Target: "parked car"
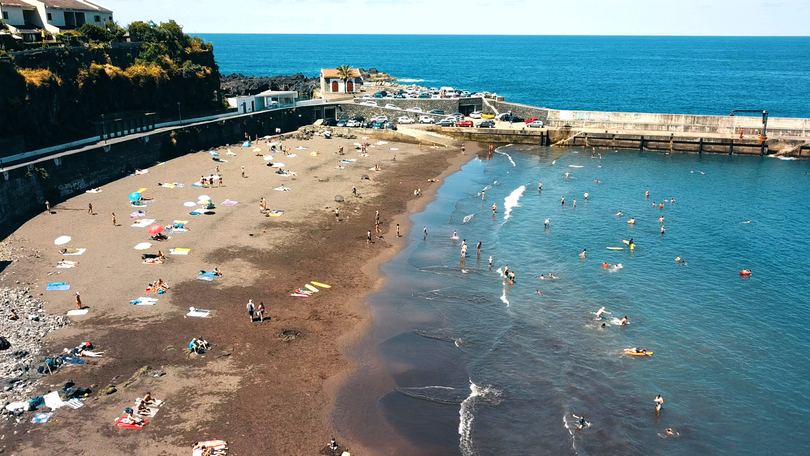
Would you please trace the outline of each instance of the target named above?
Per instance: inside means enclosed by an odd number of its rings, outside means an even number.
[[[323,119],[321,126],[336,126],[337,122],[333,119],[327,119]]]
[[[348,119],[341,119],[337,122],[336,126],[339,127],[345,127],[348,121]],[[326,124],[327,120],[329,120],[330,119],[325,119],[324,121],[324,125]]]
[[[512,116],[508,119],[506,119],[510,122],[515,123],[521,123],[525,122],[525,119],[522,118],[517,116]]]
[[[364,128],[372,128],[374,124],[374,122],[368,121],[363,121],[361,127]]]
[[[397,106],[392,104],[387,104],[386,103],[385,108],[397,110],[401,110],[402,109]]]
[[[469,118],[474,119],[481,119],[482,117],[481,113],[477,111],[474,111],[468,115]]]
[[[544,122],[540,120],[536,120],[532,122],[527,124],[527,127],[534,128],[543,128],[544,126]]]
[[[534,120],[539,120],[535,117],[531,117],[527,119],[526,118],[525,123],[527,123],[527,124],[536,121]]]
[[[351,119],[346,122],[346,127],[355,128],[353,127],[358,127],[360,126],[362,122],[357,120]]]
[[[473,125],[473,121],[471,120],[463,120],[456,122],[455,126],[458,127],[472,127]]]
[[[419,123],[422,124],[432,124],[436,121],[435,120],[433,117],[424,115],[419,117]]]
[[[488,120],[484,120],[478,124],[477,125],[478,128],[495,128],[495,122],[496,121],[487,119]]]
[[[430,114],[443,115],[444,115],[444,110],[438,109],[434,109],[429,112]]]
[[[372,101],[365,101],[359,104],[367,106],[378,106],[376,102]]]
[[[401,124],[410,124],[414,123],[414,120],[411,118],[407,116],[402,116],[397,119],[397,121]]]
[[[394,122],[390,122],[387,124],[387,128],[391,130],[395,131],[397,130],[397,126]]]
[[[456,123],[454,118],[445,118],[435,123],[436,126],[445,127],[454,127]]]
[[[432,95],[430,93],[426,93],[422,92],[424,93],[420,93],[417,98],[422,99],[428,99],[432,98]]]
[[[384,129],[386,126],[388,122],[386,121],[379,121],[375,122],[372,128],[377,129]]]
[[[421,108],[417,107],[414,107],[406,109],[406,111],[420,113],[424,112],[423,111]]]
[[[388,122],[389,120],[390,119],[386,116],[378,116],[371,119],[372,122]]]
[[[363,95],[362,99],[371,99],[373,98],[371,94],[367,94]]]
[[[502,121],[508,121],[511,116],[511,112],[507,112],[509,113],[502,113],[497,116],[497,120]]]

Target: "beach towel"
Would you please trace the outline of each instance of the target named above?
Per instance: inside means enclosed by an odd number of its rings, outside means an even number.
[[[178,187],[174,184],[170,183],[163,183],[159,186],[166,188],[173,188]]]
[[[390,148],[391,151],[397,151],[400,149],[398,148]]]
[[[63,282],[59,283],[49,283],[47,286],[46,291],[67,291],[70,289],[70,285],[67,284]]]
[[[242,147],[250,147],[251,144],[250,141],[245,141],[244,143],[243,141]]]
[[[229,149],[226,154],[226,155],[235,156],[237,155]]]
[[[136,175],[143,175],[148,173],[150,171],[147,169],[136,169],[134,173]]]
[[[70,364],[78,365],[82,365],[85,364],[85,361],[81,359],[73,357],[64,357],[63,359],[65,363]]]
[[[350,164],[358,160],[354,159],[343,159],[342,161],[341,159],[339,163],[346,164]]]
[[[218,157],[219,155],[219,153],[214,151],[209,151],[209,154],[215,157]]]
[[[272,210],[268,212],[269,217],[270,216],[277,217],[283,215],[285,211],[281,210]]]
[[[130,214],[131,219],[132,218],[136,218],[145,217],[146,215],[147,214],[143,211],[137,211]]]
[[[213,281],[214,280],[214,276],[204,275],[199,275],[197,278],[197,280],[209,281]]]
[[[297,157],[297,154],[290,154],[285,157],[287,158],[293,158]]]
[[[144,419],[143,424],[136,424],[132,422],[129,418],[125,417],[120,417],[115,423],[115,427],[123,428],[136,429],[142,429],[145,424],[149,421]]]
[[[57,409],[63,406],[67,405],[66,402],[62,401],[57,391],[53,391],[43,396],[45,402],[45,406],[53,410]]]
[[[62,255],[81,255],[87,250],[84,248],[80,248],[76,249],[68,249],[64,252],[62,252]]]
[[[310,156],[320,156],[321,154],[319,152],[315,151],[310,153]]]
[[[91,193],[91,194],[103,192],[101,188],[95,188],[93,189],[88,190],[84,193]]]
[[[196,215],[201,215],[209,213],[213,213],[211,210],[207,209],[197,209],[189,213],[189,215],[193,215],[198,216]]]
[[[201,271],[200,276],[212,277],[213,278],[217,277],[215,273],[213,272],[202,272]]]
[[[152,224],[157,220],[153,219],[140,219],[135,222],[135,223],[130,226],[135,227],[144,227],[148,226]]]
[[[202,184],[198,182],[194,183],[192,183],[191,186],[193,187],[197,187],[202,188]]]
[[[163,261],[158,258],[154,257],[156,258],[147,258],[143,259],[142,263],[145,264],[163,264]]]
[[[283,186],[281,186],[279,187],[273,189],[277,191],[287,192],[291,191],[291,189]]]
[[[72,316],[80,315],[84,315],[88,313],[89,311],[89,309],[75,309],[67,312],[67,315]]]
[[[40,424],[45,423],[49,421],[53,415],[53,412],[49,412],[47,413],[39,413],[34,416],[31,421],[31,423],[38,424]]]
[[[146,202],[134,201],[132,202],[131,203],[131,207],[146,207]]]
[[[188,317],[198,317],[205,318],[209,316],[210,312],[211,311],[207,310],[191,308],[189,312],[185,315]]]
[[[156,304],[159,298],[140,297],[135,300],[130,301],[130,304],[135,305],[148,306],[152,306]]]
[[[227,200],[223,202],[220,204],[223,206],[234,206],[238,204],[238,202],[234,201]]]
[[[138,188],[140,189],[136,190],[136,193],[141,193],[141,194],[147,190],[147,188]]]
[[[77,398],[73,398],[66,402],[67,406],[73,409],[78,409],[85,405],[82,401]]]
[[[134,249],[139,250],[145,250],[149,249],[152,245],[153,244],[146,242],[142,242],[144,243],[140,243],[135,246]]]
[[[190,252],[190,248],[173,248],[175,249],[170,249],[170,254],[175,255],[188,255]]]
[[[299,146],[295,149],[298,150],[303,150],[307,149],[307,148],[303,146]]]
[[[57,263],[56,268],[73,268],[77,266],[78,266],[78,262],[70,261],[61,261]]]

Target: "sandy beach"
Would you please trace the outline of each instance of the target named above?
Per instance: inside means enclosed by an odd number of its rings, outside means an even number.
[[[313,140],[281,142],[295,157],[276,154],[267,162],[251,148],[232,146],[218,149],[221,163],[205,151],[184,156],[104,186],[101,192],[78,195],[29,220],[2,244],[16,259],[0,273],[1,287],[29,287],[31,295],[45,302],[46,314],[63,315],[73,307],[76,291],[89,313],[71,318],[72,325],[49,334],[44,354],[54,354],[88,340],[105,355],[84,365],[63,367],[40,381],[35,394],[58,390],[67,379],[94,390],[81,409],[60,408],[48,423],[31,425],[29,411],[20,422],[4,421],[2,445],[8,454],[72,454],[189,455],[194,442],[211,439],[227,440],[231,454],[319,454],[333,436],[355,454],[364,454],[361,449],[333,434],[331,426],[333,394],[353,367],[343,353],[368,331],[370,317],[364,296],[383,285],[378,266],[392,257],[405,241],[396,237],[397,222],[403,235],[409,230],[407,215],[424,208],[443,177],[458,169],[477,151],[469,144],[465,156],[458,149],[356,139],[327,139],[317,136]],[[166,403],[142,430],[116,428],[112,424],[147,391]],[[161,226],[187,220],[186,232],[168,233],[168,241],[151,241],[145,227],[132,227],[137,209]],[[185,202],[196,202],[200,195],[209,195],[215,206],[212,214],[192,216]],[[249,300],[266,305],[265,322],[250,322],[245,305]],[[225,186],[210,188],[191,187],[203,175],[216,174],[218,166]],[[193,337],[202,337],[214,345],[205,355],[189,355],[188,344]],[[290,293],[313,281],[331,285],[305,298],[290,297]],[[71,236],[64,248],[87,250],[81,255],[64,257],[53,243],[58,236]],[[167,257],[165,264],[143,264],[140,256],[161,250]],[[142,188],[141,195],[152,199],[142,208],[131,207],[127,195]],[[160,278],[171,287],[165,295],[145,292],[146,286]],[[216,266],[223,275],[211,281],[196,280],[200,271],[211,271]],[[266,198],[268,210],[285,211],[279,216],[267,217],[259,212],[260,198]],[[268,163],[281,161],[296,176],[281,176]],[[211,310],[209,318],[185,317],[190,307]],[[154,306],[133,305],[129,302],[143,296],[159,299]],[[47,283],[64,282],[71,286],[68,291],[46,291]],[[56,269],[56,263],[63,259],[79,262],[73,269]],[[368,156],[361,156],[354,143],[371,143]],[[375,210],[380,212],[381,234],[375,234]],[[169,254],[175,248],[190,249],[187,255]],[[109,385],[115,386],[115,394],[99,395]],[[137,243],[151,243],[149,250],[135,250]],[[166,188],[159,183],[183,183],[184,187]],[[261,154],[269,154],[269,146],[260,141]],[[370,229],[374,238],[369,245],[366,234]],[[340,165],[341,158],[357,161]],[[342,145],[346,156],[336,155]]]

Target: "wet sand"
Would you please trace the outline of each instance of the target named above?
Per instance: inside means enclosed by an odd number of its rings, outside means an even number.
[[[334,434],[331,421],[335,391],[351,372],[352,361],[343,354],[370,329],[370,317],[365,295],[383,285],[378,266],[392,257],[405,241],[396,237],[396,222],[404,235],[409,228],[406,215],[422,209],[441,182],[429,183],[428,179],[445,177],[472,157],[452,149],[393,143],[370,147],[369,157],[360,157],[353,140],[316,138],[308,141],[285,141],[297,157],[273,156],[298,176],[282,178],[249,148],[232,147],[235,157],[220,149],[221,164],[204,152],[188,155],[149,169],[147,174],[128,177],[105,186],[101,193],[79,195],[30,220],[5,241],[22,257],[0,273],[0,286],[28,286],[33,295],[47,301],[46,312],[62,315],[74,307],[73,296],[77,290],[90,313],[74,318],[74,325],[49,335],[49,354],[88,340],[106,355],[83,366],[69,366],[42,380],[38,392],[43,394],[71,378],[80,387],[93,386],[93,393],[81,409],[61,408],[47,425],[5,423],[3,444],[8,452],[55,454],[67,451],[77,454],[187,455],[197,440],[223,439],[229,442],[230,454],[318,454],[333,436],[358,455],[364,450]],[[155,198],[145,209],[147,216],[166,226],[174,220],[188,220],[189,232],[172,234],[165,242],[149,241],[145,228],[133,228],[128,194],[145,186],[144,196]],[[167,403],[143,430],[115,429],[113,422],[146,391]],[[213,215],[192,216],[183,204],[204,194],[211,196],[216,207]],[[308,298],[290,298],[289,293],[313,280],[333,286]],[[214,173],[219,165],[225,184],[222,188],[191,188],[199,176]],[[73,237],[67,247],[88,249],[82,256],[62,256],[52,241],[63,234]],[[250,322],[245,307],[249,298],[268,307],[265,322]],[[188,355],[187,345],[193,337],[203,337],[215,346],[205,355]],[[141,254],[161,251],[169,257],[165,265],[141,264]],[[147,285],[160,277],[172,287],[163,296],[144,292]],[[219,267],[224,276],[211,282],[195,280],[199,271]],[[382,235],[368,245],[365,232],[374,230],[374,215],[380,210]],[[281,217],[263,217],[257,207],[262,196],[269,208],[286,211]],[[212,311],[210,318],[186,318],[185,314],[191,306]],[[141,296],[160,298],[155,306],[132,306],[128,302]],[[47,282],[68,282],[71,291],[45,292]],[[55,269],[56,262],[62,258],[80,262],[75,269]],[[191,248],[188,256],[169,255],[169,248]],[[291,329],[301,336],[285,342],[279,334]],[[112,383],[118,392],[100,397],[98,391]],[[159,188],[161,182],[182,182],[183,188]],[[357,158],[357,162],[334,169],[341,158]],[[153,247],[143,252],[132,248],[140,242],[151,242]],[[239,202],[235,207],[221,206],[226,199]],[[119,226],[112,226],[110,212],[115,212]],[[346,156],[337,156],[337,147],[344,145]],[[335,195],[343,195],[345,202],[335,203]],[[283,184],[290,192],[273,191]],[[90,202],[96,215],[86,213]],[[377,163],[383,171],[369,171]],[[421,187],[423,197],[412,194]]]

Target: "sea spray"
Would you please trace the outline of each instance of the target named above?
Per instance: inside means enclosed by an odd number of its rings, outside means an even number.
[[[468,223],[475,215],[476,214],[471,214],[466,216],[465,216],[463,220],[463,223]]]
[[[509,219],[511,214],[512,209],[517,206],[520,199],[526,189],[525,185],[518,188],[512,192],[509,196],[505,198],[504,204],[505,210],[504,220]]]
[[[490,386],[479,386],[470,381],[471,394],[461,403],[460,412],[460,419],[459,430],[460,440],[459,447],[463,456],[471,456],[477,454],[471,438],[472,428],[476,406],[480,404],[497,405],[501,402],[502,392]]]

